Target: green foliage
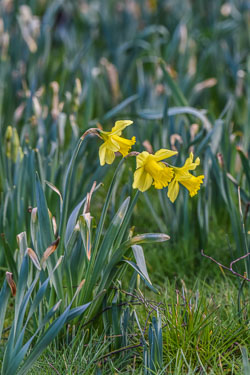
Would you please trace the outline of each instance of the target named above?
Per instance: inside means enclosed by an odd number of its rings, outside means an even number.
[[[201,248],[226,265],[249,252],[249,226],[250,176],[249,172],[250,110],[249,6],[246,0],[225,2],[221,0],[186,2],[181,0],[119,1],[86,0],[82,1],[29,1],[1,1],[0,8],[0,278],[1,283],[0,302],[1,372],[5,374],[42,372],[50,374],[52,369],[46,362],[56,363],[60,373],[92,372],[103,373],[163,373],[167,371],[175,374],[212,373],[248,374],[249,370],[246,327],[250,316],[246,308],[249,290],[245,280],[236,280],[238,293],[232,284],[224,284],[228,276],[199,255]],[[108,129],[117,118],[133,119],[138,151],[145,149],[174,148],[179,152],[173,163],[181,166],[191,150],[201,161],[198,171],[206,176],[199,195],[191,199],[183,187],[174,205],[168,200],[166,189],[144,193],[139,196],[131,191],[134,160],[122,160],[116,169],[99,166],[98,155],[99,139],[92,137],[81,138],[84,131],[98,124]],[[197,294],[191,295],[184,289],[176,296],[171,285],[166,285],[166,278],[175,281],[178,289],[183,279],[191,287],[199,277],[214,285],[216,306],[209,302],[209,284]],[[142,304],[143,296],[139,279],[153,292],[169,293],[161,306],[162,298],[152,294],[156,300],[155,313],[149,314],[148,303]],[[238,273],[250,278],[250,258],[233,264]],[[170,238],[162,234],[143,234],[145,230],[151,232],[169,233],[171,239],[166,246],[154,244]],[[6,270],[14,274],[7,280],[17,291],[16,297],[12,297],[5,275]],[[218,302],[221,288],[234,289],[225,298]],[[133,304],[134,293],[140,296],[139,305]],[[103,330],[111,338],[98,337]],[[46,354],[40,362],[36,359],[45,350]],[[134,333],[140,340],[130,339]],[[62,353],[66,360],[58,360]],[[222,305],[232,306],[227,311]],[[128,347],[123,353],[118,350]]]
[[[146,234],[134,236],[124,241],[124,237],[137,199],[137,193],[131,205],[129,196],[121,205],[104,234],[103,229],[115,182],[116,173],[113,179],[105,200],[100,220],[95,232],[92,227],[92,218],[90,214],[90,201],[95,188],[95,183],[92,190],[82,202],[73,209],[73,214],[69,215],[68,201],[72,179],[72,174],[76,158],[83,140],[83,136],[73,154],[66,174],[63,195],[56,189],[61,198],[59,234],[58,240],[52,243],[54,235],[44,192],[38,176],[35,183],[37,207],[31,218],[31,236],[35,252],[28,247],[25,231],[18,235],[19,245],[19,252],[16,259],[10,258],[9,266],[18,263],[17,293],[15,299],[15,317],[11,327],[3,359],[2,374],[25,374],[38,357],[58,334],[67,322],[80,316],[89,308],[88,321],[99,312],[104,295],[107,302],[113,297],[109,290],[124,271],[125,265],[122,261],[131,246],[143,243],[150,243],[166,241],[169,237],[163,234]],[[22,364],[33,340],[49,322],[58,309],[59,315],[38,339],[31,352]],[[2,302],[0,312],[4,321],[8,296],[5,283],[1,292],[1,298]],[[36,332],[22,345],[30,318],[39,323],[31,329]],[[134,268],[146,281],[147,273],[144,260],[144,268],[140,263]],[[36,272],[34,276],[31,269],[29,273],[29,256],[33,262]],[[79,217],[79,211],[84,203],[83,213]],[[33,301],[28,310],[28,305],[33,293]],[[42,310],[48,311],[44,316],[40,315]],[[50,280],[50,290],[46,291],[48,284]],[[75,285],[79,286],[74,293]],[[26,313],[28,318],[23,322]],[[62,262],[61,268],[57,266]]]

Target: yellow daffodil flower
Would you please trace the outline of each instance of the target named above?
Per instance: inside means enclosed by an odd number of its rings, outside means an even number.
[[[174,155],[178,152],[165,149],[159,149],[154,155],[144,151],[136,157],[136,170],[134,173],[134,177],[133,188],[136,188],[143,192],[149,189],[152,184],[154,185],[156,189],[161,189],[164,187],[166,187],[173,177],[173,169],[168,167],[163,163],[161,161]]]
[[[133,123],[133,121],[127,120],[121,120],[115,122],[115,126],[112,128],[111,132],[100,131],[99,135],[105,142],[99,147],[99,152],[100,163],[102,167],[105,163],[112,164],[115,158],[115,152],[120,152],[123,157],[127,155],[132,146],[136,143],[136,138],[133,136],[131,140],[121,137],[122,130]]]
[[[189,173],[189,170],[194,170],[200,163],[200,159],[196,158],[195,162],[193,162],[193,155],[191,151],[189,158],[186,161],[183,167],[178,168],[173,166],[174,177],[168,187],[168,196],[172,203],[175,201],[178,195],[179,191],[179,183],[183,185],[188,190],[191,197],[197,194],[197,193],[200,188],[200,186],[203,182],[204,176],[202,175],[196,177]]]

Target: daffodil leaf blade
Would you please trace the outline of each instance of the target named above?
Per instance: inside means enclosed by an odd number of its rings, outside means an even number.
[[[81,306],[76,307],[70,310],[70,311],[66,320],[66,324],[67,323],[77,317],[78,317],[84,313],[89,306],[90,306],[91,302],[89,302]]]
[[[118,113],[120,112],[129,105],[139,99],[140,96],[138,94],[134,94],[124,100],[116,106],[109,111],[103,116],[103,120],[105,121],[113,117]]]
[[[107,231],[104,237],[101,245],[98,251],[92,270],[90,280],[88,277],[85,285],[85,289],[90,292],[93,288],[98,279],[101,275],[103,270],[104,265],[107,264],[108,260],[111,256],[113,245],[119,231],[123,222],[125,216],[127,212],[130,200],[130,197],[127,197],[122,204],[113,219],[109,226]],[[88,298],[90,296],[87,294]]]
[[[137,273],[142,279],[145,283],[153,292],[158,293],[157,289],[153,286],[151,282],[150,283],[146,276],[134,262],[127,260],[123,261],[125,262],[131,266]]]
[[[137,266],[142,273],[151,285],[152,285],[152,283],[149,277],[147,269],[146,263],[142,246],[138,245],[133,245],[132,248],[133,252],[136,262]]]
[[[3,284],[3,286],[0,293],[0,340],[1,338],[3,328],[4,320],[6,312],[8,301],[10,294],[10,289],[7,284],[6,279]]]

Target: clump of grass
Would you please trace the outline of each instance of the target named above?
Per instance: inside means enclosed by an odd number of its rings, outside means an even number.
[[[175,303],[172,298],[166,299],[169,303],[165,317],[165,322],[166,326],[163,330],[164,352],[166,363],[170,363],[170,367],[178,369],[184,373],[188,373],[190,369],[207,373],[214,373],[217,367],[221,373],[240,373],[242,364],[241,348],[248,345],[248,333],[247,320],[243,323],[239,317],[237,319],[237,305],[235,302],[237,293],[237,289],[231,285],[231,293],[228,293],[229,286],[226,281],[224,285],[226,292],[221,291],[221,285],[219,286],[214,283],[212,287],[207,285],[194,292],[187,291],[184,284],[182,290],[176,292]],[[247,301],[244,307],[245,315],[247,312]]]
[[[176,285],[166,284],[164,298],[155,299],[153,305],[158,307],[161,319],[163,356],[163,362],[162,367],[152,373],[162,374],[166,372],[171,372],[175,374],[194,374],[198,372],[202,374],[240,374],[244,373],[242,353],[248,346],[249,333],[247,321],[239,319],[237,315],[237,306],[235,302],[237,294],[237,289],[228,279],[219,285],[215,281],[211,286],[201,281],[197,283],[193,290],[187,289],[183,281],[182,288],[177,289]],[[65,342],[59,350],[57,346],[52,344],[42,357],[37,361],[30,374],[35,375],[42,371],[46,373],[54,372],[72,374],[91,374],[96,371],[102,374],[128,373],[143,374],[147,369],[143,359],[143,353],[140,339],[142,331],[144,332],[145,345],[149,348],[148,333],[149,324],[156,312],[148,306],[142,304],[137,308],[137,312],[142,330],[139,330],[135,320],[132,326],[131,335],[127,347],[122,348],[116,352],[112,350],[116,337],[111,327],[102,335],[92,330],[77,333],[69,345]],[[249,309],[247,300],[244,309]]]

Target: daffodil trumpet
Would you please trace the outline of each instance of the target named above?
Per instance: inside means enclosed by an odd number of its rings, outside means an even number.
[[[133,188],[140,190],[142,193],[148,190],[153,184],[156,189],[161,189],[167,186],[173,177],[173,169],[165,165],[162,161],[163,160],[177,154],[177,152],[175,151],[164,149],[159,149],[155,154],[151,154],[145,150],[136,157],[136,170],[134,173],[134,177]]]
[[[200,159],[197,157],[193,163],[193,153],[191,152],[189,157],[186,161],[183,167],[172,167],[173,171],[173,178],[168,187],[168,196],[172,203],[175,201],[179,193],[179,184],[181,184],[188,190],[191,197],[195,196],[200,188],[200,185],[203,183],[204,175],[197,176],[197,177],[188,172],[195,169],[200,163]]]

